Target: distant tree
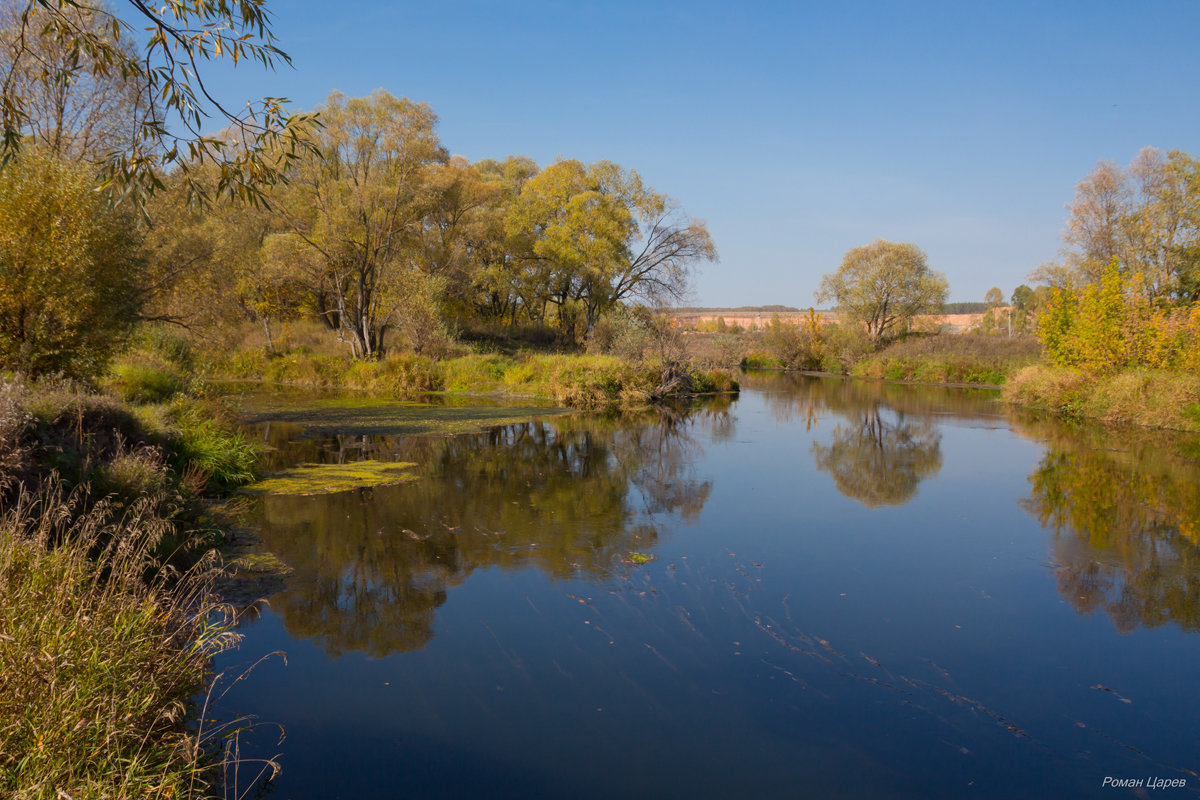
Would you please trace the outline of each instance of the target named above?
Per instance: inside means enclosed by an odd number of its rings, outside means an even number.
[[[1035,293],[1033,289],[1023,283],[1014,289],[1010,302],[1015,308],[1022,311],[1026,311],[1030,310],[1035,299]]]
[[[1037,296],[1034,290],[1028,286],[1023,284],[1015,288],[1009,302],[1013,306],[1012,317],[1013,329],[1020,333],[1025,332],[1028,328],[1030,316],[1036,308]]]
[[[823,277],[816,297],[818,302],[835,301],[839,312],[864,325],[871,340],[877,344],[890,337],[917,314],[938,311],[944,303],[948,292],[948,284],[943,274],[929,269],[924,252],[912,243],[896,243],[878,239],[868,245],[852,249],[846,253],[838,270]]]
[[[994,308],[1003,304],[1004,300],[1004,296],[1002,290],[997,287],[993,287],[985,293],[984,301],[988,306],[990,308]]]
[[[33,374],[62,373],[83,378],[97,375],[128,333],[144,301],[143,270],[134,226],[127,216],[113,209],[94,190],[92,170],[80,165],[69,164],[27,147],[0,172],[0,370],[15,370]]]

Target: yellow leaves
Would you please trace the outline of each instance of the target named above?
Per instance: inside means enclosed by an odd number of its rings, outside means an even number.
[[[1146,366],[1158,369],[1196,369],[1200,362],[1195,353],[1200,350],[1200,302],[1180,308],[1154,301],[1150,285],[1143,274],[1122,275],[1114,259],[1097,283],[1088,284],[1077,290],[1055,289],[1039,320],[1039,335],[1049,359],[1058,366],[1076,367],[1095,374],[1108,373],[1131,366]]]
[[[59,371],[77,375],[92,375],[126,330],[138,305],[135,287],[142,271],[129,219],[105,206],[102,198],[91,189],[89,172],[28,150],[0,173],[0,367],[37,373]]]

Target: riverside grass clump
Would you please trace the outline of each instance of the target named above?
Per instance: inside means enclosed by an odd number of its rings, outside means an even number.
[[[975,334],[936,334],[924,336],[912,336],[892,344],[880,352],[865,358],[854,365],[851,373],[857,377],[914,382],[1001,385],[1022,368],[1037,363],[1042,348],[1036,339],[1027,337],[1011,338],[997,335]]]
[[[0,797],[58,800],[63,797],[208,797],[219,780],[220,744],[228,729],[206,728],[202,713],[197,724],[193,699],[204,688],[210,657],[235,643],[229,621],[216,606],[210,591],[218,572],[210,546],[220,535],[200,506],[201,496],[221,482],[239,482],[252,473],[253,447],[194,401],[134,407],[68,382],[21,383],[0,380],[0,643]]]
[[[737,384],[726,371],[706,371],[682,364],[661,365],[652,360],[629,360],[607,355],[559,354],[474,354],[438,361],[411,354],[393,354],[377,361],[364,361],[297,351],[272,359],[258,353],[237,353],[217,369],[223,377],[277,384],[358,390],[386,396],[403,396],[436,391],[506,395],[548,399],[561,406],[586,409],[641,406],[655,401],[694,394],[737,391]]]
[[[120,509],[113,501],[85,502],[80,492],[65,497],[61,486],[47,485],[36,494],[25,494],[0,512],[0,680],[0,796],[28,800],[84,798],[206,797],[219,783],[220,741],[225,731],[187,724],[196,696],[203,691],[210,658],[236,643],[230,618],[219,611],[210,595],[212,564],[203,561],[181,575],[158,566],[157,544],[172,528],[147,501]]]
[[[1008,403],[1067,418],[1095,420],[1111,424],[1130,424],[1153,428],[1200,433],[1200,376],[1191,373],[1145,369],[1130,369],[1106,375],[1091,375],[1080,370],[1040,365],[1024,369],[1011,378],[1004,388],[1004,398]]]
[[[7,396],[21,398],[19,409],[25,425],[14,441],[22,442],[24,465],[35,485],[39,475],[53,471],[71,487],[85,484],[102,475],[113,459],[141,450],[154,449],[170,473],[172,485],[192,496],[205,491],[223,491],[253,480],[258,448],[235,429],[222,407],[213,402],[178,395],[165,404],[130,405],[111,395],[94,392],[72,382],[42,381],[28,388],[16,383],[5,383]],[[19,412],[0,412],[6,418]]]

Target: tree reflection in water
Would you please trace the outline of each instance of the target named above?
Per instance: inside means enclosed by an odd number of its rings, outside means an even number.
[[[883,505],[902,505],[914,497],[922,480],[937,474],[942,465],[941,433],[929,422],[907,420],[904,414],[874,404],[856,413],[853,424],[838,423],[832,432],[829,444],[814,442],[811,448],[817,468],[830,473],[839,492],[871,508]]]
[[[1030,477],[1031,493],[1022,506],[1053,534],[1054,570],[1059,592],[1079,614],[1103,610],[1120,632],[1172,623],[1187,631],[1200,631],[1200,470],[1193,461],[1177,457],[1149,437],[1123,432],[1127,450],[1113,451],[1111,432],[1076,432],[1064,436],[1059,427],[1044,425],[1032,429],[1047,438],[1047,451]]]
[[[481,433],[447,437],[331,437],[297,442],[295,457],[313,462],[372,458],[416,463],[417,482],[321,496],[267,496],[262,499],[257,520],[263,545],[295,570],[285,589],[270,599],[292,637],[313,639],[332,656],[359,650],[375,657],[422,647],[432,637],[432,617],[450,589],[478,568],[537,568],[555,578],[604,575],[620,569],[631,552],[651,549],[659,538],[654,516],[674,512],[687,522],[698,518],[712,486],[693,472],[700,446],[693,429],[707,424],[711,435],[727,435],[732,424],[727,402],[690,412],[659,412],[611,418],[566,417],[503,426]],[[295,433],[276,427],[275,437]]]

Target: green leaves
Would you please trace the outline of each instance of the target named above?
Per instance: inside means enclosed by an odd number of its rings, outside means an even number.
[[[840,311],[855,321],[863,324],[872,340],[878,343],[890,336],[919,313],[940,309],[949,290],[944,274],[928,269],[925,253],[912,243],[896,243],[878,239],[868,245],[852,249],[846,253],[838,270],[823,277],[816,297],[819,302],[835,301]]]

